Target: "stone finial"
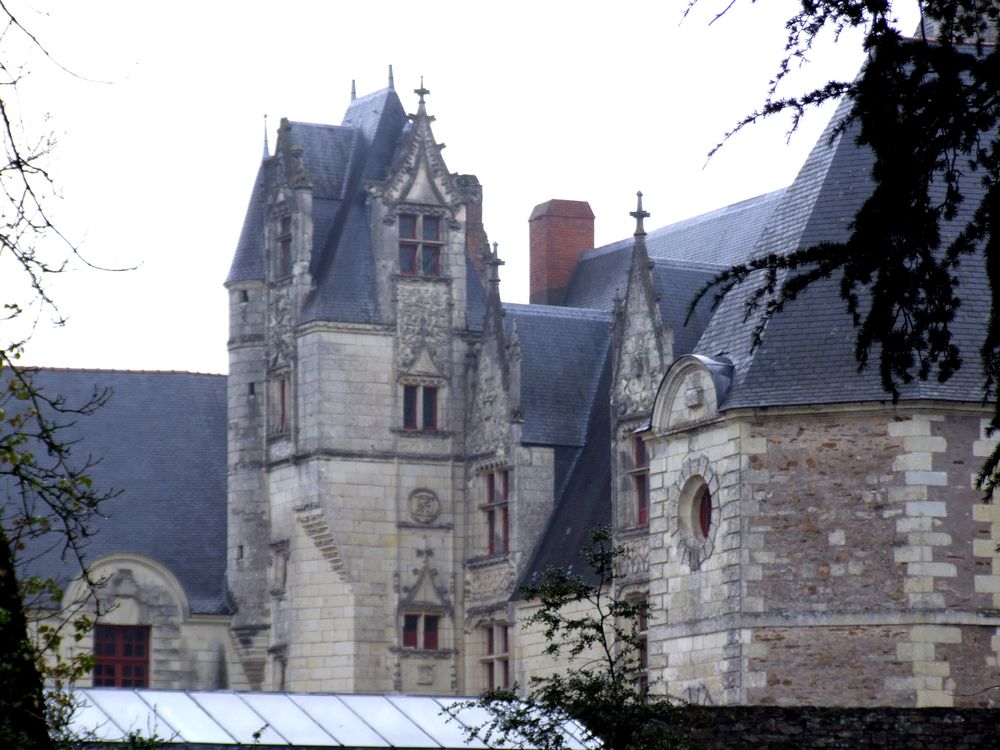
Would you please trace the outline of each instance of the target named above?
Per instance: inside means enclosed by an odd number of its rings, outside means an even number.
[[[394,82],[393,67],[390,63],[388,74],[388,88],[394,90]]]
[[[356,90],[356,80],[352,78],[351,85],[351,101],[355,101],[357,97]]]
[[[646,233],[644,229],[643,222],[644,218],[648,218],[650,214],[642,209],[642,192],[638,190],[637,195],[637,210],[629,214],[636,219],[636,228],[634,232],[634,236],[645,236]]]
[[[500,260],[498,252],[498,243],[494,241],[492,252],[488,254],[487,264],[489,268],[488,275],[488,279],[491,286],[499,287],[499,267],[505,265],[504,261]]]
[[[267,114],[265,113],[263,117],[264,123],[263,153],[263,160],[267,160],[270,156],[269,148],[268,144],[267,127]]]
[[[414,91],[419,97],[418,103],[422,109],[425,104],[425,96],[429,95],[430,91],[425,88],[423,76],[421,74],[420,83],[420,87]]]

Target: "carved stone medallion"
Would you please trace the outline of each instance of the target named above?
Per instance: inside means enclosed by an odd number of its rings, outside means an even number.
[[[411,519],[415,522],[426,525],[432,523],[439,517],[441,510],[441,504],[436,494],[428,489],[416,489],[409,495],[408,508]]]

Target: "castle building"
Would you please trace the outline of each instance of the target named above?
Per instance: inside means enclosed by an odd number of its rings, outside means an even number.
[[[41,370],[38,383],[73,396],[101,383],[116,390],[108,407],[81,425],[88,451],[106,457],[94,476],[122,488],[91,547],[92,566],[109,580],[101,595],[116,605],[98,624],[95,684],[262,690],[466,694],[519,682],[553,668],[540,633],[522,626],[534,606],[517,595],[521,584],[552,565],[586,573],[579,554],[593,525],[608,525],[630,553],[616,594],[648,598],[653,610],[646,633],[650,687],[697,702],[871,705],[1000,705],[997,683],[1000,641],[1000,506],[984,504],[973,487],[975,472],[992,446],[975,355],[984,334],[989,295],[979,258],[962,263],[961,307],[953,327],[966,364],[949,381],[913,381],[893,404],[873,371],[856,372],[853,328],[834,281],[819,282],[763,327],[759,344],[750,346],[756,319],[737,290],[712,309],[710,294],[688,312],[694,294],[720,271],[751,256],[844,239],[855,212],[870,190],[871,157],[848,132],[824,134],[790,187],[647,233],[640,195],[634,237],[595,250],[592,212],[586,203],[550,199],[530,216],[531,305],[507,304],[499,299],[500,260],[482,225],[482,190],[475,176],[450,172],[435,141],[423,86],[410,116],[392,87],[352,100],[339,127],[282,121],[273,155],[264,153],[226,285],[230,303],[229,376]]]

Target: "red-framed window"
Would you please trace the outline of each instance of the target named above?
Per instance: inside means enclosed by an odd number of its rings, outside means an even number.
[[[149,685],[150,626],[131,626],[96,624],[94,630],[94,652],[93,687],[145,688]]]
[[[275,263],[275,278],[280,279],[286,278],[291,275],[292,269],[292,259],[291,246],[292,242],[291,231],[291,216],[285,216],[280,219],[280,227],[277,242],[277,255]]]
[[[634,466],[632,477],[635,507],[634,512],[634,521],[636,526],[643,526],[648,525],[649,504],[649,464],[645,441],[636,435],[633,439],[633,450]]]
[[[509,638],[509,627],[505,624],[494,624],[485,626],[484,631],[486,640],[485,657],[483,661],[485,676],[485,682],[487,690],[509,689],[511,685],[510,677]]]
[[[486,519],[487,552],[490,556],[509,553],[509,473],[507,469],[498,469],[485,474],[486,494],[486,502],[483,508]]]
[[[438,427],[438,387],[432,386],[403,385],[403,429],[410,430],[436,431]]]
[[[437,277],[441,276],[442,230],[442,217],[419,214],[400,214],[398,219],[399,237],[399,270],[402,275]]]
[[[439,644],[440,616],[435,614],[404,614],[403,621],[402,644],[404,648],[412,649],[439,650]]]
[[[703,538],[708,538],[711,528],[712,501],[711,492],[706,485],[701,492],[698,501],[698,509],[699,529]]]

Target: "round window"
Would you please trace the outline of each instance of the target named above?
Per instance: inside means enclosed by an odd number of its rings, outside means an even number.
[[[718,480],[707,458],[703,457],[693,457],[685,462],[679,477],[669,490],[667,516],[674,519],[676,531],[675,541],[678,558],[695,570],[699,569],[704,561],[711,557],[714,547],[714,538],[719,532],[721,520]]]
[[[712,501],[711,492],[706,484],[700,491],[697,503],[698,523],[691,525],[699,531],[702,538],[708,538],[711,526]]]

